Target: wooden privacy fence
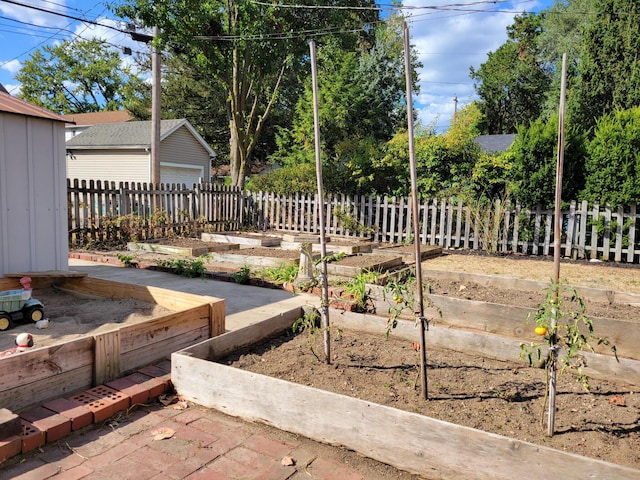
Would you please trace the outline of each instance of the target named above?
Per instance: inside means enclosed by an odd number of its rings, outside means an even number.
[[[154,185],[143,183],[116,182],[67,179],[68,210],[68,232],[70,245],[82,246],[96,242],[112,242],[149,239],[174,235],[191,235],[204,228],[208,231],[220,231],[240,228],[243,222],[244,198],[241,190],[216,184],[200,184],[188,189],[185,185],[167,184]]]
[[[265,192],[243,192],[238,189],[215,184],[183,185],[153,185],[74,180],[68,181],[69,231],[70,245],[82,246],[95,242],[139,240],[174,235],[197,235],[201,231],[226,231],[244,228],[319,233],[318,196],[302,194],[281,195]],[[419,207],[420,243],[452,248],[480,249],[497,253],[511,252],[532,255],[553,255],[553,210],[523,208],[518,204],[497,201],[484,205],[465,205],[459,200],[446,198],[424,200]],[[561,256],[571,258],[596,258],[609,261],[636,263],[640,262],[640,234],[636,205],[615,208],[573,201],[562,213]],[[411,201],[407,197],[329,195],[328,194],[325,200],[325,227],[327,235],[371,238],[378,242],[407,243],[414,238],[411,216]]]

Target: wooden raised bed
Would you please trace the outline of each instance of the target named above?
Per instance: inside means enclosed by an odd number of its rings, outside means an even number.
[[[213,245],[205,245],[198,247],[191,247],[172,245],[162,244],[161,240],[156,241],[138,242],[129,242],[127,245],[127,249],[131,251],[138,251],[158,253],[174,255],[191,256],[197,257],[202,255],[206,255],[211,252],[226,251],[240,248],[237,244],[224,243]]]
[[[281,238],[277,236],[246,232],[230,232],[226,233],[201,233],[201,241],[224,243],[233,243],[241,245],[260,246],[266,247],[275,246],[279,246],[281,242]]]
[[[368,271],[384,271],[397,266],[402,265],[402,257],[398,256],[383,255],[377,254],[366,254],[355,257],[348,257],[336,262],[331,262],[327,264],[327,270],[328,274],[347,277],[354,277],[363,272]]]
[[[285,253],[285,255],[277,254],[274,256],[269,256],[266,248],[247,248],[232,252],[214,252],[209,255],[213,262],[224,262],[245,265],[268,267],[277,267],[283,263],[288,265],[292,264],[299,265],[299,254],[289,251],[283,250],[273,253]]]
[[[378,254],[386,254],[395,256],[402,255],[403,262],[409,264],[415,264],[415,247],[412,245],[403,245],[399,246],[373,248],[372,252]],[[436,246],[420,245],[420,257],[421,261],[442,255],[443,247]]]
[[[172,380],[178,392],[187,399],[209,408],[214,408],[230,415],[264,423],[326,443],[341,445],[374,459],[429,478],[507,479],[519,478],[554,478],[560,471],[564,479],[638,479],[640,471],[625,467],[434,419],[424,416],[238,369],[214,362],[239,348],[260,341],[268,335],[291,326],[291,321],[276,317],[260,323],[206,341],[172,355]],[[371,320],[355,315],[332,315],[337,326],[357,330]],[[429,342],[449,342],[455,335],[456,329],[434,327],[429,333]],[[413,322],[400,322],[397,332],[415,338]],[[367,326],[383,332],[385,319],[377,318],[381,324]],[[299,310],[288,316],[298,317],[303,313]],[[487,335],[464,332],[470,336]],[[352,318],[360,318],[358,324]]]
[[[223,299],[189,294],[153,287],[147,287],[93,278],[54,274],[41,275],[29,272],[36,295],[37,289],[55,286],[73,294],[109,298],[134,298],[162,306],[174,312],[148,321],[123,326],[95,335],[90,335],[48,347],[36,348],[0,359],[0,405],[11,410],[19,410],[104,383],[125,373],[163,358],[180,349],[225,332],[225,304]],[[15,278],[1,278],[0,291],[15,287]]]

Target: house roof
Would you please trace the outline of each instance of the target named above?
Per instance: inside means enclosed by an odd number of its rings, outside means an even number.
[[[4,112],[14,114],[47,119],[64,122],[66,121],[62,116],[12,96],[7,93],[0,91],[0,112]]]
[[[125,122],[133,120],[131,113],[125,110],[120,110],[116,111],[107,111],[84,113],[78,113],[63,115],[63,118],[67,119],[71,123],[82,126],[110,123]]]
[[[67,149],[135,149],[150,148],[152,121],[133,121],[129,122],[109,123],[94,125],[66,142]],[[196,139],[208,152],[212,156],[216,155],[209,145],[186,119],[161,120],[160,142],[162,141],[184,125]]]
[[[478,143],[482,149],[484,151],[488,153],[498,153],[506,151],[513,143],[516,137],[516,134],[498,134],[496,135],[481,135],[475,138],[476,143]]]

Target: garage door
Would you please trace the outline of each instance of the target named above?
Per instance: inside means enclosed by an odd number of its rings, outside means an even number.
[[[203,175],[203,168],[199,167],[182,166],[178,167],[174,166],[161,166],[161,182],[167,184],[175,183],[176,184],[180,184],[184,183],[189,188],[198,183]]]

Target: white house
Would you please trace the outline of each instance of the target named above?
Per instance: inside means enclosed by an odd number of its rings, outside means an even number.
[[[58,115],[13,97],[1,89],[0,94],[0,275],[30,271],[68,270],[67,209],[67,200],[65,162],[65,119]]]
[[[150,142],[152,125],[150,121],[131,121],[122,123],[110,123],[94,125],[67,141],[67,175],[68,179],[139,182],[151,182],[151,161]],[[211,160],[216,154],[186,119],[161,120],[160,157],[160,174],[162,183],[184,183],[189,186],[202,180],[209,181]]]

